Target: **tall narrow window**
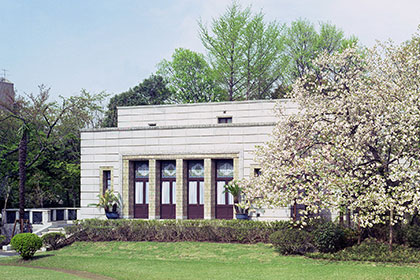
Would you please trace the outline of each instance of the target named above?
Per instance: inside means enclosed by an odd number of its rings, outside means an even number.
[[[111,171],[109,170],[104,170],[103,173],[103,192],[107,191],[105,190],[110,190],[111,188]]]
[[[176,199],[176,161],[162,161],[161,164],[161,210],[161,219],[175,219]]]
[[[234,173],[233,160],[229,159],[230,160],[217,160],[216,163],[216,218],[223,219],[233,219],[233,196],[229,193],[225,192],[225,185],[229,183],[233,179]]]
[[[188,219],[204,219],[204,160],[189,160],[188,163]]]
[[[149,166],[148,161],[140,161],[135,163],[135,174],[134,178],[135,182],[134,187],[135,185],[135,195],[134,216],[136,218],[148,218],[148,211],[149,195],[148,197],[149,189]]]

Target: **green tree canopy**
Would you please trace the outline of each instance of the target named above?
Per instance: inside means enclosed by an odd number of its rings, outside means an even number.
[[[169,103],[174,93],[168,88],[167,83],[163,77],[158,75],[152,75],[141,83],[133,88],[131,88],[126,92],[118,94],[111,98],[108,105],[108,109],[105,114],[105,118],[103,124],[104,127],[117,127],[117,106],[125,106],[148,105],[157,105],[162,104]]]
[[[1,136],[0,141],[0,160],[1,192],[4,198],[4,208],[11,194],[16,202],[18,192],[21,217],[23,217],[23,209],[28,206],[42,206],[45,201],[56,203],[63,200],[57,197],[57,187],[63,189],[70,186],[73,199],[72,205],[78,197],[79,185],[78,180],[72,180],[76,185],[69,186],[70,181],[64,183],[65,177],[55,177],[52,171],[49,167],[62,161],[77,168],[80,161],[79,130],[84,127],[91,126],[99,119],[97,112],[102,110],[101,102],[104,98],[105,94],[92,95],[83,90],[81,95],[68,98],[61,97],[61,101],[49,101],[49,88],[40,85],[40,92],[36,95],[32,94],[18,97],[13,107],[0,111]],[[25,193],[33,193],[28,196],[37,200],[31,200],[31,205],[25,199]],[[69,142],[75,142],[73,146]],[[19,191],[16,190],[19,184]]]
[[[204,55],[192,51],[187,49],[179,48],[173,53],[171,61],[165,60],[159,63],[157,73],[163,76],[168,82],[168,86],[174,93],[172,100],[176,103],[191,103],[206,102],[221,101],[226,99],[216,82],[214,72],[205,60]]]
[[[357,38],[353,36],[346,38],[343,31],[330,23],[319,23],[319,31],[317,31],[314,25],[307,20],[299,19],[291,23],[292,24],[286,29],[285,50],[285,54],[288,59],[288,64],[286,69],[285,67],[285,80],[281,81],[286,85],[291,85],[297,78],[301,78],[312,70],[314,69],[314,61],[319,55],[325,52],[331,54],[342,51],[344,49],[357,44]]]
[[[228,96],[228,100],[259,99],[268,98],[271,94],[271,89],[282,74],[282,69],[284,64],[282,27],[276,22],[265,23],[263,13],[253,14],[249,7],[242,9],[239,4],[233,3],[222,16],[213,20],[209,28],[202,22],[199,23],[199,31],[202,42],[208,53],[209,60],[215,72],[218,83]]]

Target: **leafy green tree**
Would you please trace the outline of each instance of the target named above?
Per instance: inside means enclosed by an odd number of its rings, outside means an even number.
[[[19,207],[20,217],[23,217],[24,209],[28,203],[25,203],[25,198],[27,179],[27,174],[31,175],[29,182],[33,183],[37,192],[43,196],[47,196],[46,192],[52,190],[45,190],[44,184],[48,186],[49,181],[45,173],[40,173],[35,171],[39,163],[43,161],[45,154],[49,151],[55,151],[60,149],[60,144],[70,135],[78,134],[81,128],[91,125],[95,118],[93,112],[101,109],[100,101],[105,97],[103,93],[96,95],[92,95],[83,90],[81,96],[75,96],[68,98],[61,98],[61,102],[53,102],[49,101],[49,89],[44,86],[40,86],[40,91],[38,95],[31,94],[26,97],[19,97],[12,108],[1,111],[0,124],[2,128],[8,127],[8,132],[2,135],[0,149],[1,158],[0,163],[2,179],[10,185],[10,180],[14,180],[19,182]],[[1,187],[7,187],[6,192],[11,190],[6,184]],[[13,136],[9,138],[2,137],[9,134]],[[8,164],[12,167],[7,168]],[[7,198],[4,205],[6,206]],[[76,122],[79,126],[75,126]],[[17,162],[17,165],[12,163]]]
[[[168,82],[168,87],[174,92],[172,100],[177,103],[194,103],[205,102],[222,101],[226,98],[218,85],[216,84],[214,72],[208,64],[202,54],[194,52],[187,49],[179,48],[174,51],[171,61],[165,60],[159,63],[157,73],[163,76]]]
[[[104,127],[117,127],[117,106],[125,106],[148,105],[157,105],[162,104],[169,103],[173,96],[173,92],[168,88],[167,83],[163,77],[158,75],[152,75],[141,83],[133,88],[131,88],[126,92],[116,95],[112,97],[108,105],[108,109],[105,114],[105,118],[103,124]]]
[[[314,69],[314,61],[319,55],[325,52],[331,54],[342,51],[344,49],[357,44],[357,38],[353,36],[346,39],[343,31],[334,25],[327,23],[320,23],[319,33],[313,24],[306,20],[299,19],[291,23],[292,24],[286,29],[285,49],[285,54],[288,58],[288,65],[285,69],[285,80],[282,81],[284,85],[283,86],[292,84],[297,78],[301,78]]]
[[[282,28],[275,22],[265,24],[263,13],[253,14],[249,7],[243,9],[235,1],[226,11],[223,15],[218,18],[213,20],[209,29],[203,22],[199,22],[199,30],[201,39],[204,46],[208,50],[209,59],[214,70],[220,86],[227,92],[228,100],[259,99],[269,97],[271,89],[281,75],[284,60],[282,52],[283,44]]]

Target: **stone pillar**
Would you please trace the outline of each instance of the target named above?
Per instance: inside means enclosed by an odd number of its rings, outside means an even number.
[[[177,159],[176,162],[176,219],[187,219],[187,171],[188,165],[186,161],[182,159]]]
[[[240,171],[239,164],[239,159],[240,158],[237,157],[233,158],[234,177],[234,180],[237,180],[241,179],[239,177],[239,169]],[[233,212],[234,220],[236,216],[236,210],[234,206],[233,209],[234,214]]]
[[[134,218],[134,204],[135,188],[135,184],[134,180],[135,174],[135,163],[132,161],[130,161],[129,164],[129,172],[128,191],[129,189],[128,196],[128,218]]]
[[[149,219],[160,219],[160,161],[154,160],[156,159],[152,159],[150,160],[149,161]]]
[[[51,218],[49,214],[49,211],[43,210],[42,213],[42,223],[44,224],[51,221],[50,218]]]
[[[240,158],[236,157],[234,158],[233,159],[234,176],[234,180],[238,180],[240,179],[239,176],[239,169],[240,171],[239,164],[239,159]]]
[[[204,219],[214,219],[215,217],[215,165],[213,160],[211,159],[204,159]]]
[[[122,215],[124,218],[128,218],[129,216],[129,167],[129,160],[125,159],[123,161],[122,180]]]

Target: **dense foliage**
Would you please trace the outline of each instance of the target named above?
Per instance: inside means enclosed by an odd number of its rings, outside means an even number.
[[[90,219],[79,221],[74,225],[66,228],[66,233],[72,234],[71,241],[160,241],[164,242],[185,241],[229,242],[248,243],[256,243],[261,242],[268,243],[270,234],[278,230],[286,228],[290,225],[289,222],[264,222],[233,220],[168,220],[164,221],[154,220],[107,220]]]
[[[420,249],[420,226],[416,225],[415,225],[407,227],[405,237],[407,244],[411,247]]]
[[[7,239],[5,235],[0,235],[0,245],[3,245],[3,242]]]
[[[145,79],[138,85],[133,88],[131,88],[127,91],[116,95],[110,99],[103,123],[104,127],[117,127],[117,106],[126,106],[149,105],[157,105],[162,104],[169,103],[172,97],[173,93],[167,86],[167,82],[163,78],[162,76],[156,75],[151,75],[150,77]]]
[[[325,52],[329,54],[341,51],[358,42],[355,37],[346,38],[343,31],[330,23],[320,23],[318,30],[308,21],[299,19],[287,26],[276,21],[266,22],[263,12],[253,13],[251,7],[242,8],[237,2],[233,2],[220,16],[207,23],[199,21],[199,33],[203,46],[206,50],[205,54],[198,53],[185,48],[176,48],[170,59],[163,59],[157,66],[157,72],[138,86],[115,96],[109,103],[104,126],[114,128],[117,124],[116,106],[176,103],[189,103],[282,98],[287,98],[296,79],[302,77],[311,71],[317,69],[312,61]],[[155,97],[155,104],[143,97],[153,95],[153,90],[149,87],[140,88],[142,84],[151,79],[157,81],[158,77],[164,79],[158,83],[165,94]]]
[[[294,254],[298,254],[302,255],[308,252],[313,252],[315,249],[313,243],[313,235],[306,231],[293,228],[286,228],[275,232],[271,234],[269,238],[270,242],[278,252],[284,255]]]
[[[64,243],[65,237],[65,235],[61,233],[57,232],[52,232],[44,234],[41,238],[42,240],[42,242],[47,249],[55,250],[61,247],[59,246]]]
[[[69,206],[78,206],[80,194],[80,129],[87,127],[99,127],[102,110],[102,101],[107,95],[103,93],[91,94],[83,90],[80,95],[64,98],[59,101],[51,101],[49,97],[49,89],[44,86],[40,86],[40,91],[37,95],[31,94],[27,96],[18,96],[14,105],[6,110],[0,110],[0,193],[3,207],[17,207],[19,200],[25,202],[25,207]],[[19,195],[22,190],[26,194],[26,198]],[[26,153],[22,153],[22,150],[26,145]]]
[[[313,241],[316,248],[321,252],[328,253],[337,251],[345,247],[346,244],[345,235],[343,228],[336,224],[332,222],[327,222],[325,223],[320,223],[317,227],[313,232]]]
[[[204,55],[192,51],[187,49],[177,48],[173,54],[171,60],[164,60],[158,64],[158,74],[163,76],[168,83],[168,87],[173,93],[171,100],[175,103],[188,103],[211,102],[227,100],[226,96],[216,82],[215,77],[215,73],[205,59]]]
[[[295,83],[292,96],[300,108],[298,113],[286,116],[279,106],[279,121],[273,132],[273,139],[258,151],[262,174],[243,188],[248,198],[261,198],[255,202],[277,206],[287,206],[293,202],[306,205],[306,210],[301,210],[308,218],[312,218],[323,209],[335,209],[352,213],[351,218],[364,229],[377,224],[389,223],[389,241],[393,240],[393,226],[418,211],[420,204],[420,148],[419,144],[420,130],[420,89],[418,85],[420,78],[420,34],[415,34],[412,39],[399,46],[388,44],[381,44],[363,53],[354,48],[348,48],[334,55],[322,54],[315,63],[316,69]]]
[[[367,239],[359,245],[354,245],[353,247],[349,247],[335,253],[310,253],[305,255],[312,258],[333,260],[340,261],[361,261],[384,262],[407,263],[418,263],[420,260],[420,252],[419,250],[396,244],[392,245],[392,251],[389,250],[388,244],[372,239]]]
[[[11,239],[11,245],[14,250],[19,253],[22,258],[26,260],[32,258],[36,251],[40,249],[42,246],[42,239],[35,234],[31,233],[21,233],[16,235]]]

